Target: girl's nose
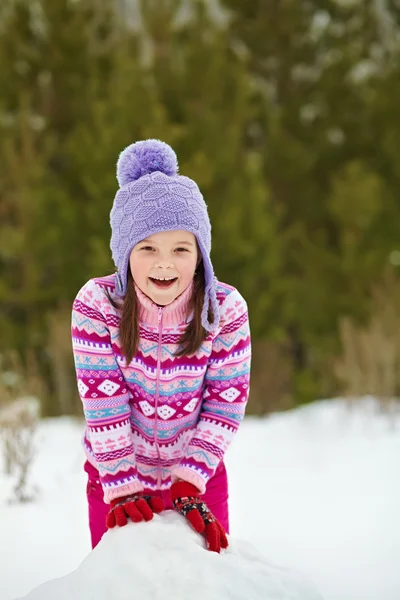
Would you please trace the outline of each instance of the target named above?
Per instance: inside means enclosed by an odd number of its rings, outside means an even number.
[[[156,267],[165,268],[172,268],[174,265],[173,261],[169,258],[165,257],[159,257],[157,261],[156,262]]]

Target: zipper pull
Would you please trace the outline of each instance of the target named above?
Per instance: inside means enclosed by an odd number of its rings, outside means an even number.
[[[162,311],[163,309],[159,307],[158,310],[158,324],[160,324],[162,319]]]

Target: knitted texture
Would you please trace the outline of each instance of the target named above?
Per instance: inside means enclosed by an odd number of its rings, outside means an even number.
[[[121,312],[112,306],[105,291],[115,298],[115,275],[90,280],[79,292],[73,304],[72,338],[78,386],[87,424],[84,439],[84,448],[89,461],[98,469],[106,503],[124,495],[169,489],[173,481],[180,478],[192,483],[203,493],[208,481],[213,475],[243,418],[249,390],[250,354],[250,334],[246,302],[235,288],[219,282],[216,292],[220,322],[218,329],[209,333],[199,350],[193,355],[178,358],[174,356],[188,321],[187,308],[190,295],[185,292],[167,307],[158,307],[147,299],[145,306],[140,296],[140,335],[138,351],[129,365],[123,357],[119,332]]]
[[[228,548],[228,542],[226,533],[222,525],[215,517],[210,510],[207,505],[199,496],[198,490],[191,484],[184,481],[178,481],[171,486],[171,496],[175,509],[187,519],[196,532],[204,534],[207,544],[207,548],[211,551],[220,552],[221,548]]]
[[[120,154],[117,164],[117,179],[120,186],[123,186],[147,174],[157,171],[161,172],[167,175],[174,176],[178,174],[178,163],[176,154],[169,145],[159,140],[150,139],[148,140],[140,141],[130,145]]]
[[[164,509],[162,498],[139,494],[126,496],[112,500],[110,504],[110,510],[106,518],[106,524],[107,528],[112,528],[116,526],[126,526],[129,517],[132,522],[151,521],[154,513],[160,514]]]
[[[145,140],[130,145],[121,153],[117,165],[117,178],[121,187],[116,194],[110,217],[112,233],[110,245],[117,272],[116,294],[124,297],[127,287],[127,275],[131,251],[138,242],[156,233],[175,230],[185,230],[195,234],[203,260],[205,276],[205,293],[202,314],[202,324],[207,331],[215,330],[218,326],[218,314],[216,296],[216,281],[210,256],[211,246],[211,226],[205,201],[196,183],[187,177],[177,174],[178,166],[175,152],[166,144],[158,140]],[[209,322],[208,312],[211,307],[215,316],[214,324]]]

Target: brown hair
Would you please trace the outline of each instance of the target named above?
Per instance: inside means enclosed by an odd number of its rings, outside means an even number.
[[[194,314],[193,319],[189,322],[186,329],[183,333],[179,342],[183,347],[176,352],[174,356],[178,357],[193,354],[198,350],[208,334],[207,330],[202,325],[201,317],[204,299],[205,281],[203,261],[201,261],[196,270],[194,278],[194,285],[192,295],[188,304],[188,312],[187,317],[193,310]],[[115,308],[122,310],[122,314],[120,322],[120,336],[123,353],[129,365],[138,348],[139,338],[138,299],[135,291],[133,278],[129,266],[128,271],[127,291],[124,299],[120,302],[115,301],[106,289],[107,296],[110,302]],[[211,309],[209,309],[209,322],[214,323],[214,316]]]

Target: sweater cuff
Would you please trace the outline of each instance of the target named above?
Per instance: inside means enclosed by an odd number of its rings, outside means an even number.
[[[205,479],[189,467],[185,466],[176,466],[173,470],[171,477],[172,483],[175,483],[179,478],[187,482],[191,483],[196,486],[200,493],[200,494],[204,494],[206,490],[206,483]]]
[[[103,487],[104,495],[104,502],[108,504],[114,499],[133,494],[142,492],[144,489],[142,485],[139,481],[135,481],[131,483],[126,485],[113,488],[105,489]]]

